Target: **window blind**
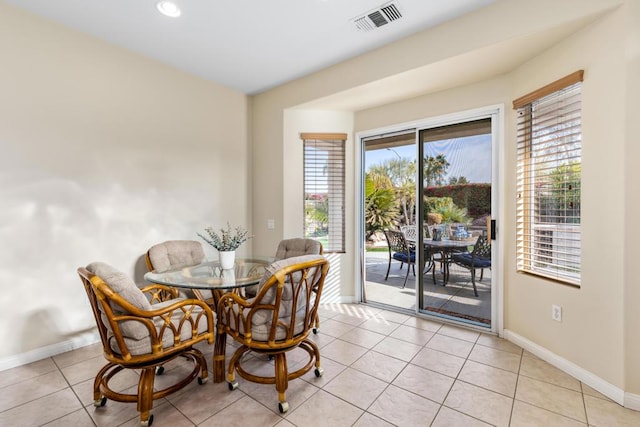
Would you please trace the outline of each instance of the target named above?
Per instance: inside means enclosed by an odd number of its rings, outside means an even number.
[[[582,143],[581,120],[581,103],[582,71],[571,79],[565,79],[566,85],[547,94],[549,85],[538,92],[538,96],[523,97],[525,102],[514,101],[517,113],[517,270],[538,275],[565,283],[579,285],[581,264],[580,196],[581,190],[581,149]]]
[[[345,252],[345,146],[346,134],[302,134],[304,149],[304,161],[305,237],[321,240],[325,252]]]

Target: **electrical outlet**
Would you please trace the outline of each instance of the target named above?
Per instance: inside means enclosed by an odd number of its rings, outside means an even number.
[[[562,320],[562,307],[558,305],[552,305],[552,319],[556,321],[561,322]]]
[[[267,222],[267,229],[275,229],[275,220],[273,219],[268,219]]]

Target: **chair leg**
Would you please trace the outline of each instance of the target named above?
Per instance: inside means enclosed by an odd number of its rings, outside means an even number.
[[[483,279],[484,268],[482,268],[480,272],[480,279],[478,280],[482,281]]]
[[[478,296],[478,294],[475,281],[475,268],[471,267],[470,269],[471,273],[471,277],[474,293],[477,298]]]
[[[409,266],[408,264],[408,266],[404,281],[402,288],[405,288],[407,281],[408,277],[410,273],[411,268]]]
[[[150,413],[153,406],[153,388],[155,376],[155,367],[143,369],[140,376],[138,387],[138,398],[137,407],[140,417],[141,425],[146,426],[151,424],[153,419]]]
[[[391,264],[391,258],[389,258],[387,271],[386,273],[385,280],[387,280],[389,275]]]
[[[281,353],[277,353],[274,355],[275,361],[275,386],[278,393],[279,407],[279,411],[283,413],[287,412],[288,408],[288,404],[286,400],[286,391],[288,387],[288,373],[286,357],[286,351]]]

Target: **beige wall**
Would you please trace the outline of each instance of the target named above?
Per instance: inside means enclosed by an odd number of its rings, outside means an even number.
[[[106,261],[132,275],[141,267],[139,258],[152,244],[169,239],[198,239],[195,233],[205,225],[222,225],[226,220],[250,226],[250,171],[248,167],[247,113],[248,105],[246,96],[50,23],[0,3],[0,243],[0,282],[3,288],[0,313],[0,360],[9,363],[20,354],[75,337],[76,332],[94,324],[75,269],[95,260]]]
[[[630,76],[638,68],[637,19],[628,17],[638,10],[638,0],[629,0],[620,8],[611,12],[561,41],[538,52],[525,62],[494,77],[430,94],[355,112],[353,133],[494,104],[505,104],[504,140],[502,150],[504,176],[499,181],[505,196],[502,206],[501,231],[504,258],[500,262],[504,293],[504,327],[511,336],[515,336],[583,373],[594,376],[618,390],[637,395],[640,391],[637,364],[640,348],[637,334],[640,324],[633,304],[624,302],[627,295],[638,296],[633,264],[638,255],[634,239],[623,240],[625,229],[634,229],[632,236],[639,237],[630,214],[636,216],[640,208],[632,190],[626,183],[638,176],[622,167],[638,157],[630,136],[637,126],[631,119],[634,96],[624,94],[631,88],[637,92],[637,84]],[[510,105],[513,99],[578,69],[585,69],[583,105],[583,262],[582,287],[578,289],[515,273],[515,117]],[[468,17],[393,45],[383,49],[257,96],[253,132],[270,146],[259,148],[278,158],[286,146],[286,137],[280,124],[285,110],[291,106],[333,96],[332,91],[340,92],[343,80],[353,87],[368,84],[373,76],[379,77],[394,66],[418,66],[406,62],[405,57],[424,51],[429,44],[426,35],[443,34],[453,30],[471,47],[517,36],[518,30],[495,19],[489,36],[475,30]],[[538,20],[559,17],[549,9],[558,3],[541,4],[539,9],[529,2],[530,10],[516,14],[500,9],[504,17],[532,16],[544,9],[545,17]],[[254,186],[256,190],[267,185],[281,187],[286,175],[273,174],[266,182],[257,182],[266,165],[256,160]],[[449,53],[453,59],[459,52],[456,38],[437,50],[438,61],[444,61]],[[563,321],[559,323],[551,320],[551,304],[563,306]],[[269,204],[267,209],[283,218],[282,205]],[[518,22],[521,32],[533,31],[526,20]],[[257,194],[255,201],[267,202]],[[507,7],[503,1],[495,8]]]

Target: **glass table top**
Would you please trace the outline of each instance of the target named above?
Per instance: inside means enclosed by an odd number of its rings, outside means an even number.
[[[263,276],[266,268],[274,259],[266,257],[258,258],[236,258],[233,269],[223,270],[218,261],[209,261],[196,265],[159,273],[154,271],[146,273],[143,277],[149,282],[182,288],[199,289],[225,289],[240,288],[258,284]]]

